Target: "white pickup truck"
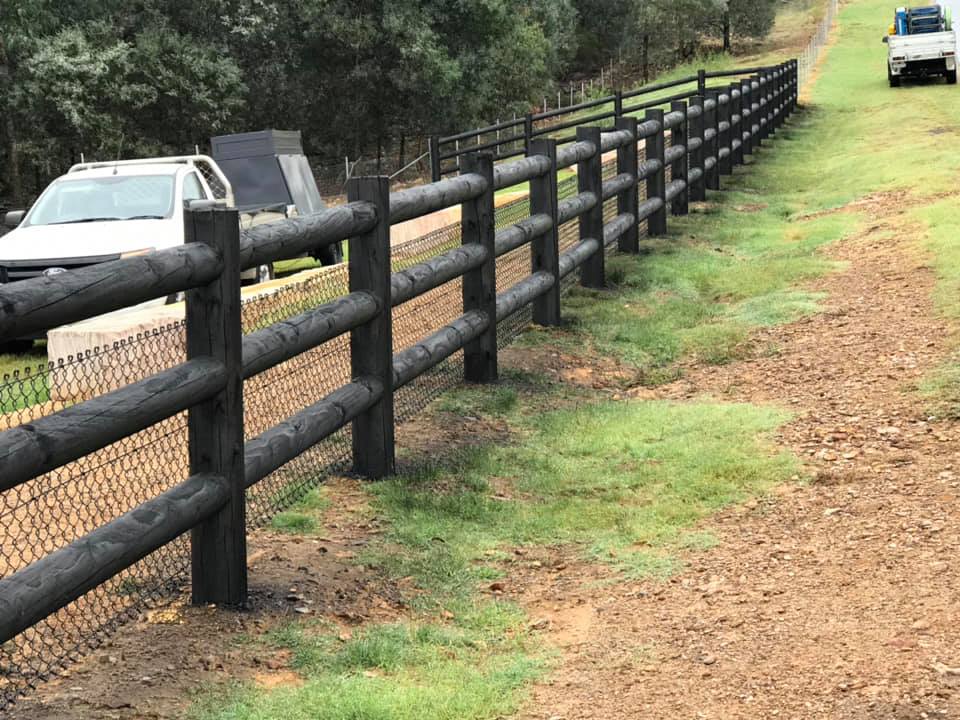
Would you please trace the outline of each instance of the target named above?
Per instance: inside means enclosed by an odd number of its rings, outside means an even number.
[[[956,61],[957,39],[952,27],[949,9],[937,5],[914,8],[898,8],[889,33],[883,39],[888,45],[888,79],[891,87],[899,87],[903,77],[922,78],[936,76],[944,76],[948,84],[955,84],[957,80],[957,68]]]
[[[51,183],[26,213],[7,213],[5,223],[16,228],[0,239],[0,283],[47,275],[178,245],[184,242],[183,207],[191,200],[222,199],[231,207],[235,206],[231,184],[214,161],[205,155],[189,156],[74,165],[67,173]],[[272,268],[265,266],[248,272],[244,279],[250,283],[271,278]],[[252,225],[254,216],[244,215],[242,222]],[[283,216],[273,213],[271,220]]]
[[[318,211],[323,205],[297,131],[270,130],[213,138],[214,157],[199,155],[77,164],[47,187],[28,211],[7,212],[3,223],[13,230],[0,238],[0,284],[60,272],[184,243],[183,206],[191,200],[216,199],[240,210],[241,227],[251,227],[293,215]],[[343,260],[339,244],[322,248],[315,257],[326,266]],[[242,279],[250,284],[271,278],[274,272],[269,265],[247,271]]]

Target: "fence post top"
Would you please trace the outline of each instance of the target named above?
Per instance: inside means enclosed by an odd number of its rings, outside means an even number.
[[[648,108],[645,117],[649,119],[662,119],[664,112],[661,108]]]
[[[594,141],[595,139],[598,141],[602,131],[600,127],[595,126],[581,127],[583,126],[577,128],[577,139],[579,140]]]
[[[637,126],[639,122],[639,118],[632,116],[625,116],[616,119],[616,124],[617,129],[632,131],[635,136]]]
[[[557,140],[554,138],[539,137],[532,140],[527,152],[527,156],[540,155],[555,155],[557,144]]]
[[[464,155],[464,161],[461,165],[460,174],[480,174],[486,177],[492,178],[494,162],[494,155],[488,151],[472,151]]]

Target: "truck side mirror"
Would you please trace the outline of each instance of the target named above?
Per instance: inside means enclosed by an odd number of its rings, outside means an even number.
[[[889,36],[885,36],[887,35],[883,36],[882,41],[885,45],[886,44],[889,42]]]
[[[26,213],[25,209],[24,210],[12,211],[7,212],[4,218],[4,224],[7,228],[14,229],[20,225]]]

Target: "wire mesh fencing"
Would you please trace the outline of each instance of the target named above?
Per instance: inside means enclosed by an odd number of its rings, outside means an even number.
[[[828,0],[825,15],[818,24],[816,30],[800,57],[798,71],[800,88],[804,87],[809,81],[816,67],[818,61],[829,39],[830,33],[837,15],[840,0]]]
[[[0,495],[0,577],[7,576],[127,512],[189,476],[186,412]],[[0,709],[101,643],[117,626],[141,614],[153,604],[189,590],[189,539],[183,536],[0,647]],[[19,426],[166,370],[185,360],[186,322],[177,320],[112,344],[5,375],[0,383],[0,430]],[[350,380],[349,336],[341,336],[246,381],[244,391],[245,430],[248,440],[314,403]],[[334,434],[248,490],[248,526],[261,528],[332,474],[350,468],[350,427]],[[295,281],[261,293],[243,302],[243,324],[246,334],[349,293],[346,264],[303,272]],[[458,278],[394,309],[394,352],[405,349],[456,318],[462,309],[462,285]],[[396,421],[407,421],[445,390],[457,385],[464,375],[462,350],[396,393]],[[460,223],[438,229],[392,249],[393,271],[403,269],[461,244]],[[504,290],[530,274],[530,248],[521,248],[498,259],[498,291]],[[496,211],[497,228],[509,225],[530,214],[526,196],[502,204]],[[531,319],[529,308],[498,327],[498,344],[508,345]]]

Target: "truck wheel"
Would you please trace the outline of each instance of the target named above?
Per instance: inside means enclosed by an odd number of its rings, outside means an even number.
[[[957,69],[947,72],[946,76],[947,84],[957,84]]]
[[[893,74],[888,66],[888,78],[890,87],[900,87],[901,83],[901,77]]]
[[[33,340],[23,339],[11,340],[0,342],[0,355],[16,355],[25,353],[29,351],[33,348],[34,342]]]
[[[329,266],[338,264],[343,262],[343,251],[341,243],[335,243],[322,248],[318,251],[312,254],[315,260],[319,261],[323,266]]]

